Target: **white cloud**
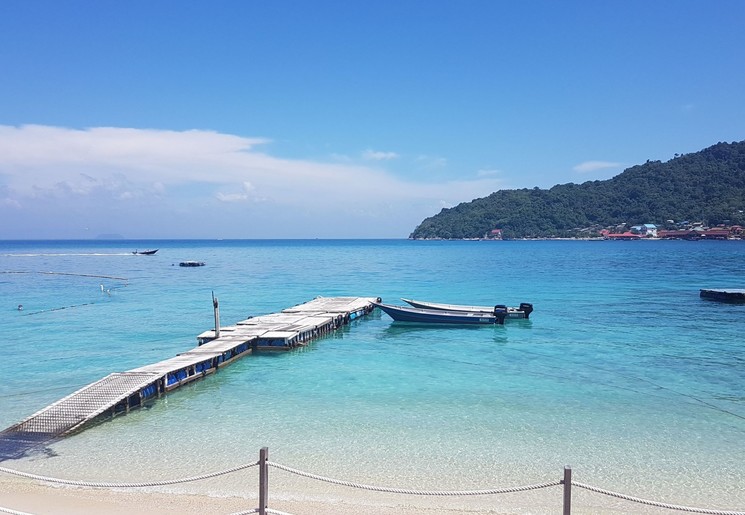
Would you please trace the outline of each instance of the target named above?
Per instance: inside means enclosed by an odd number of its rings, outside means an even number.
[[[623,165],[621,163],[604,161],[587,161],[574,166],[573,169],[574,171],[580,173],[590,173],[601,170],[612,168],[619,168]]]
[[[233,202],[240,202],[248,200],[248,195],[244,193],[226,193],[218,192],[216,195],[217,200],[228,203]]]
[[[383,169],[339,162],[329,163],[275,157],[261,150],[270,140],[195,130],[181,132],[124,128],[95,128],[83,129],[31,125],[17,127],[0,125],[0,173],[2,177],[0,213],[17,218],[24,237],[76,237],[76,234],[41,234],[31,223],[44,224],[43,217],[61,219],[75,212],[81,217],[80,226],[113,226],[99,232],[118,232],[133,237],[176,237],[179,231],[192,230],[186,237],[212,237],[197,231],[212,231],[218,225],[226,237],[323,237],[327,230],[331,237],[406,237],[422,219],[438,212],[442,202],[452,205],[488,195],[502,186],[499,179],[485,173],[474,179],[435,183],[406,181]],[[11,233],[3,229],[13,224],[0,224],[0,238]],[[121,228],[138,220],[142,218],[141,227]],[[247,213],[260,223],[245,223]],[[20,206],[27,211],[10,212]]]
[[[238,193],[225,193],[219,192],[215,195],[217,199],[222,202],[243,202],[248,201],[251,197],[251,193],[255,189],[251,183],[245,180],[242,185],[242,191]]]
[[[368,149],[363,152],[362,157],[367,160],[381,161],[385,161],[395,159],[399,157],[398,153],[392,152],[384,152]]]

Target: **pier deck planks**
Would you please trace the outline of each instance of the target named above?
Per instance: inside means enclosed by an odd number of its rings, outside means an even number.
[[[255,349],[286,349],[305,344],[309,341],[328,333],[356,318],[372,311],[374,302],[379,302],[380,298],[364,297],[319,297],[311,301],[286,309],[281,312],[249,318],[231,326],[220,328],[220,338],[215,338],[215,330],[202,332],[197,338],[199,346],[171,358],[125,372],[113,373],[80,389],[0,432],[0,460],[21,457],[30,449],[42,446],[54,439],[79,430],[106,412],[128,411],[132,407],[139,407],[145,399],[169,391],[213,372],[218,368],[251,353]],[[271,341],[285,342],[285,346],[261,345]]]

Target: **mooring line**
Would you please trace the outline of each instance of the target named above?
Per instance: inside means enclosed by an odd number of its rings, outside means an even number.
[[[647,379],[626,374],[613,370],[590,364],[580,364],[583,366],[637,381],[646,383],[673,394],[690,399],[693,405],[699,405],[712,410],[744,420],[745,416],[739,414],[690,394],[677,391],[675,389],[663,386]],[[662,399],[668,398],[667,397],[620,385],[615,385],[605,382],[598,382],[598,384],[610,388],[629,391],[642,395],[653,396]],[[478,367],[487,367],[487,364],[449,358],[444,358],[439,356],[427,355],[426,358]],[[549,359],[557,359],[551,356],[537,352],[523,349],[509,348],[505,348],[505,350],[533,355]],[[545,377],[551,377],[563,379],[570,379],[570,376],[563,374],[556,374],[532,372],[533,375],[537,375]],[[402,352],[397,350],[396,354],[418,357],[422,357],[421,355],[413,353]],[[552,368],[561,368],[556,365],[547,365]],[[576,361],[568,360],[564,360],[579,365]],[[742,430],[739,428],[735,427],[735,429]]]
[[[24,313],[23,316],[28,316],[40,314],[49,312],[58,311],[66,309],[74,308],[91,305],[95,304],[95,302],[91,302],[89,303],[79,304],[75,305],[60,307],[37,311],[28,313]]]
[[[0,273],[5,274],[31,274],[54,275],[74,276],[81,277],[99,278],[123,281],[128,281],[128,278],[113,276],[90,274],[72,273],[66,272],[44,271],[0,271]]]
[[[745,416],[739,414],[726,409],[698,397],[694,395],[678,391],[674,389],[660,384],[646,378],[620,372],[615,370],[588,363],[581,365],[629,379],[646,383],[658,388],[672,393],[679,396],[688,398],[710,409],[745,420]],[[545,358],[554,359],[550,356],[538,352],[514,348],[509,350],[540,356]],[[617,388],[623,388],[617,385],[610,385],[606,383],[606,386]],[[568,360],[569,362],[578,364],[576,361]],[[624,388],[631,391],[636,391],[629,388]]]

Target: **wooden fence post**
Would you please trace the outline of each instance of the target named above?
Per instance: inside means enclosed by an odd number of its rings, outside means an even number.
[[[268,467],[267,463],[268,459],[268,447],[264,447],[260,449],[259,466],[259,515],[266,515],[266,511],[268,506]]]
[[[568,465],[564,467],[564,478],[562,482],[564,486],[563,495],[563,515],[571,515],[571,493],[572,473],[571,466]]]

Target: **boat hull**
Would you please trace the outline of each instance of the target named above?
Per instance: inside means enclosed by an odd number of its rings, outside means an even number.
[[[504,316],[497,316],[493,313],[465,312],[455,312],[417,308],[413,307],[387,305],[379,303],[374,304],[388,315],[395,321],[404,322],[447,324],[490,325],[503,324]]]
[[[450,304],[435,303],[402,298],[401,300],[412,306],[417,308],[434,310],[456,312],[482,313],[486,313],[490,314],[494,313],[495,307],[458,305]],[[532,304],[523,303],[518,307],[506,307],[507,311],[506,319],[528,319],[533,310]]]

